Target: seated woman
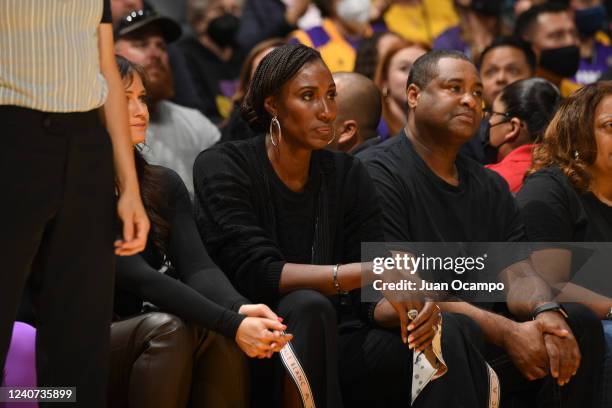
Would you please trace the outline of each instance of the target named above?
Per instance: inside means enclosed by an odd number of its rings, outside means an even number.
[[[525,174],[531,165],[534,143],[538,143],[542,137],[550,120],[556,111],[560,98],[559,89],[543,78],[531,78],[517,81],[505,87],[493,102],[492,107],[483,120],[488,121],[489,137],[489,145],[498,151],[497,163],[485,166],[499,173],[508,183],[511,192],[516,193],[521,188]]]
[[[260,391],[266,393],[266,406],[309,407],[314,399],[317,407],[410,406],[413,350],[423,350],[430,344],[440,315],[435,303],[400,303],[385,299],[375,303],[361,302],[362,267],[366,276],[372,267],[361,263],[361,243],[384,241],[376,192],[364,166],[353,156],[324,149],[335,137],[332,125],[336,116],[335,87],[331,73],[317,51],[303,45],[287,45],[275,49],[262,60],[253,77],[242,107],[244,117],[259,134],[256,138],[217,145],[201,153],[195,162],[196,220],[207,249],[241,293],[255,300],[266,303],[281,316],[294,336],[291,347],[299,363],[301,379],[297,388],[283,372],[280,361],[274,360],[272,383],[262,384]],[[444,320],[442,348],[448,350],[449,372],[432,382],[417,399],[414,406],[453,406],[459,400],[466,406],[483,406],[477,403],[487,397],[487,379],[475,380],[487,370],[468,339],[478,342],[478,331],[462,332],[473,327],[467,318],[449,315]],[[413,308],[422,310],[408,327],[406,312]],[[448,387],[454,383],[461,384],[461,394],[449,392]]]
[[[554,242],[612,242],[612,83],[601,82],[584,87],[565,100],[549,124],[541,144],[535,147],[533,155],[533,164],[517,197],[525,223],[527,234],[530,241],[547,243]],[[606,346],[604,359],[602,408],[612,406],[612,324],[610,320],[612,316],[612,299],[570,282],[572,271],[572,254],[569,250],[551,246],[538,252],[533,256],[538,268],[550,281],[563,283],[563,289],[559,295],[559,301],[578,301],[589,307],[602,319]]]
[[[115,315],[123,318],[113,323],[111,329],[112,360],[109,387],[109,407],[185,407],[189,401],[194,406],[221,407],[247,407],[247,382],[241,350],[250,357],[269,357],[281,348],[292,336],[279,333],[287,328],[267,306],[253,304],[236,292],[224,275],[212,262],[202,244],[193,218],[190,200],[185,185],[176,173],[164,167],[148,165],[135,148],[137,170],[143,201],[152,225],[145,251],[141,254],[117,259]],[[127,94],[132,142],[136,145],[143,142],[149,118],[146,102],[145,76],[141,69],[120,56],[116,58]],[[142,314],[143,302],[149,302],[167,313],[152,312]]]

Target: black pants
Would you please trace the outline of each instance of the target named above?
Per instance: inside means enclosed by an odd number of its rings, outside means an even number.
[[[401,340],[398,328],[390,330],[371,328],[365,328],[340,335],[340,376],[345,406],[353,408],[401,408],[411,406],[411,395],[413,352]],[[482,333],[476,323],[464,315],[443,313],[442,353],[449,370],[445,375],[429,383],[419,395],[412,406],[428,408],[433,407],[482,408],[487,407],[489,389],[487,368],[480,349],[484,346]]]
[[[569,316],[568,323],[578,343],[582,357],[580,365],[576,375],[572,377],[569,383],[562,387],[558,386],[555,379],[550,376],[534,381],[528,381],[514,365],[508,356],[500,349],[490,345],[487,351],[487,358],[499,376],[502,394],[502,408],[542,407],[561,408],[584,408],[597,406],[596,391],[599,379],[604,352],[604,342],[601,322],[592,311],[583,305],[572,303],[564,304]]]
[[[113,249],[114,229],[114,191],[111,141],[100,123],[96,111],[81,113],[48,113],[10,106],[0,106],[0,183],[2,194],[0,198],[0,257],[2,264],[0,275],[0,367],[4,366],[12,325],[25,283],[30,273],[36,295],[34,301],[37,317],[37,366],[39,386],[76,386],[77,404],[65,404],[71,407],[104,407],[109,357],[109,330],[112,311],[112,293],[114,281]],[[56,408],[64,404],[51,404]]]
[[[342,408],[338,371],[338,327],[336,310],[329,299],[325,295],[313,290],[303,289],[291,292],[281,298],[277,305],[271,305],[276,313],[284,319],[283,323],[287,325],[287,331],[295,336],[291,343],[308,378],[317,408]],[[249,359],[252,369],[252,406],[256,408],[261,407],[281,407],[282,380],[286,372],[277,354],[270,360]]]

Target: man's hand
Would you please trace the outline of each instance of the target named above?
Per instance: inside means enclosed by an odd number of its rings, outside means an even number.
[[[122,230],[123,239],[115,241],[115,254],[122,256],[127,256],[136,254],[144,250],[147,240],[150,223],[137,190],[122,192],[117,203],[117,213],[123,224],[123,232]]]
[[[535,321],[539,324],[543,333],[543,337],[549,360],[550,374],[555,378],[560,386],[567,384],[578,369],[581,361],[581,354],[576,340],[570,328],[562,315],[555,311],[549,311],[538,314]]]
[[[424,304],[418,300],[407,302],[398,302],[386,299],[394,308],[400,320],[400,331],[403,343],[408,343],[409,348],[421,351],[429,346],[435,334],[434,328],[440,322],[441,316],[440,309],[435,302],[428,301]],[[408,317],[409,310],[416,310],[419,312],[416,318],[411,321]],[[410,335],[408,337],[408,331],[410,331]]]
[[[512,322],[506,329],[503,339],[503,346],[509,356],[515,365],[524,376],[530,381],[545,377],[548,372],[548,355],[540,324],[534,321],[520,322]]]

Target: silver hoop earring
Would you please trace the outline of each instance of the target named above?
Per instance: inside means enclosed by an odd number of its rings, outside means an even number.
[[[576,151],[575,149],[574,154],[574,159],[577,160],[579,159],[580,155],[577,149]]]
[[[331,127],[333,128],[333,131],[332,138],[328,141],[327,145],[329,145],[335,140],[336,136],[335,127]]]
[[[270,140],[272,144],[274,147],[278,147],[278,143],[279,144],[282,137],[282,132],[280,123],[278,120],[276,115],[272,117],[269,128]],[[275,142],[273,134],[273,127],[274,125],[277,129],[277,135],[278,133],[277,139],[279,139]]]

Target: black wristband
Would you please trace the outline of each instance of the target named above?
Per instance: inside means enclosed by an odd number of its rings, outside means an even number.
[[[549,302],[541,305],[535,308],[532,313],[532,318],[534,319],[541,313],[549,311],[554,311],[558,312],[566,319],[569,317],[567,312],[562,305],[556,302]]]

